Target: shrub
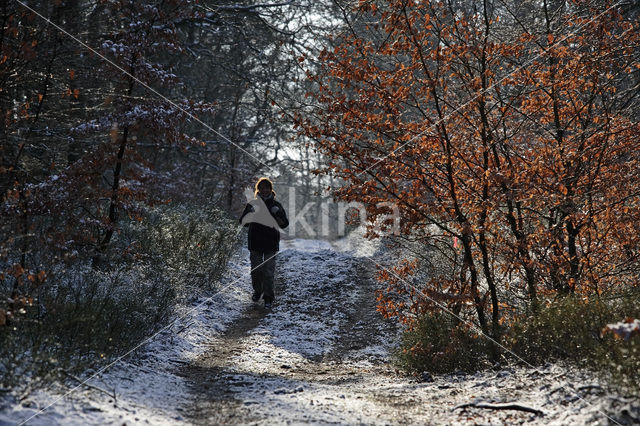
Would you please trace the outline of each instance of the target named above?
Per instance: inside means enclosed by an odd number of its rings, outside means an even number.
[[[174,291],[170,288],[151,285],[130,271],[96,271],[87,267],[83,270],[75,269],[57,277],[56,285],[43,289],[35,304],[11,327],[1,327],[0,376],[5,387],[34,387],[39,382],[46,382],[56,378],[60,372],[79,373],[125,352],[153,331],[168,318],[170,302],[174,299]]]
[[[537,314],[518,318],[511,327],[505,339],[508,347],[530,363],[538,364],[553,359],[564,359],[571,358],[577,361],[583,359],[599,347],[599,336],[604,324],[612,319],[607,305],[599,300],[585,301],[577,297],[564,297],[549,303],[541,308]]]
[[[78,260],[72,265],[60,264],[53,266],[46,282],[37,289],[32,306],[26,306],[26,313],[17,317],[7,326],[0,327],[0,388],[11,388],[15,391],[24,392],[55,379],[63,372],[79,374],[91,368],[97,369],[106,362],[126,352],[168,322],[176,305],[184,301],[186,296],[211,291],[226,265],[238,242],[238,227],[221,212],[209,206],[162,206],[152,210],[145,221],[124,223],[109,253],[105,253],[99,269],[90,267],[90,259]]]
[[[629,388],[638,388],[637,372],[640,371],[640,339],[637,335],[626,340],[617,338],[611,333],[602,333],[607,324],[618,322],[627,317],[640,318],[640,297],[636,294],[627,294],[587,299],[573,296],[561,298],[548,303],[540,309],[537,314],[518,319],[508,331],[505,342],[510,349],[530,363],[539,364],[553,360],[566,360],[581,367],[599,372],[613,384]]]
[[[147,273],[157,281],[168,283],[178,291],[180,297],[214,289],[217,279],[225,268],[230,256],[238,246],[239,238],[239,230],[236,221],[227,218],[223,212],[211,206],[197,206],[181,204],[160,207],[153,210],[144,222],[130,222],[121,239],[121,252],[130,255],[125,257],[130,264],[148,267]]]
[[[640,318],[640,294],[634,293],[623,295],[609,295],[588,299],[575,296],[559,298],[542,305],[537,313],[514,318],[504,334],[503,346],[531,364],[539,365],[552,361],[564,360],[580,367],[589,369],[600,374],[611,383],[624,389],[639,390],[638,372],[640,368],[640,336],[634,333],[626,338],[617,337],[614,333],[605,331],[607,324],[616,323],[627,318]],[[495,347],[490,341],[474,332],[467,324],[459,322],[446,312],[433,312],[421,315],[404,334],[401,346],[395,355],[396,365],[410,373],[428,372],[435,373],[447,373],[459,370],[473,372],[490,366]],[[514,359],[507,351],[502,351],[503,357]]]
[[[395,354],[396,364],[405,371],[412,373],[427,371],[433,373],[446,373],[458,371],[472,372],[488,366],[488,344],[486,340],[473,331],[467,324],[457,321],[447,313],[433,312],[424,314],[417,319],[411,328],[405,331],[400,349]]]

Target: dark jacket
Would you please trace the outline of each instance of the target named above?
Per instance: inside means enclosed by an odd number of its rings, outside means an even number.
[[[271,251],[279,251],[280,234],[279,230],[259,223],[250,222],[244,226],[248,226],[248,249],[251,250],[266,252]],[[282,204],[272,197],[264,201],[271,214],[282,229],[286,228],[289,224],[287,216]],[[252,206],[247,204],[239,220],[241,222],[245,215],[252,211]],[[277,206],[279,209],[276,214],[271,213],[272,206]]]

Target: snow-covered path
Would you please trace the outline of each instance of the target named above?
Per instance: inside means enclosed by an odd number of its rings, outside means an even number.
[[[367,376],[380,376],[385,370],[388,351],[396,341],[394,324],[383,321],[376,312],[373,288],[364,275],[362,262],[352,254],[339,252],[327,243],[294,241],[284,243],[282,252],[277,256],[277,303],[270,313],[261,307],[249,306],[241,317],[223,334],[211,342],[211,349],[183,371],[192,384],[192,392],[198,396],[190,419],[197,423],[261,422],[272,423],[315,421],[333,423],[373,423],[379,415],[375,401],[348,390]]]
[[[277,258],[277,301],[272,312],[251,305],[248,254],[245,249],[233,262],[235,266],[223,280],[220,293],[184,308],[181,319],[141,349],[90,380],[90,384],[115,393],[116,399],[83,385],[71,392],[39,392],[18,403],[0,399],[0,425],[19,424],[34,415],[27,424],[65,424],[307,424],[508,424],[555,425],[613,424],[606,414],[621,424],[640,424],[639,401],[614,395],[589,375],[553,364],[542,368],[502,368],[470,375],[454,374],[415,379],[398,373],[390,363],[390,351],[398,344],[399,334],[394,323],[383,320],[375,310],[375,283],[372,278],[373,264],[367,257],[374,254],[376,247],[357,241],[358,250],[349,246],[349,240],[332,244],[322,241],[284,240]],[[520,411],[459,407],[471,403],[515,403],[542,411],[544,416]]]
[[[248,307],[227,331],[211,341],[211,349],[181,371],[189,383],[194,402],[185,412],[189,421],[198,424],[298,424],[302,423],[341,424],[580,424],[607,423],[602,407],[610,403],[601,388],[588,377],[551,365],[542,369],[503,369],[471,375],[447,375],[420,382],[397,373],[389,363],[389,351],[397,344],[398,334],[393,324],[383,320],[375,311],[375,283],[371,278],[371,262],[356,252],[322,242],[295,241],[285,242],[277,263],[278,302],[273,312],[265,312],[262,308]],[[542,411],[544,416],[513,410],[498,411],[475,408],[462,409],[455,407],[475,402],[498,403],[515,403]]]

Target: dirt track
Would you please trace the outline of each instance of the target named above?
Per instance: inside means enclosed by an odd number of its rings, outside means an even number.
[[[296,270],[296,263],[287,263],[289,256],[283,256],[278,259],[277,287],[278,301],[272,312],[265,311],[261,304],[249,307],[241,318],[226,331],[197,362],[182,369],[182,374],[189,379],[196,399],[190,420],[198,424],[229,423],[278,422],[268,408],[244,399],[247,388],[261,395],[271,392],[275,395],[293,395],[304,392],[311,384],[342,388],[345,393],[364,376],[393,375],[386,359],[381,355],[367,357],[368,366],[365,370],[352,364],[350,355],[386,338],[392,340],[396,334],[395,323],[383,320],[375,309],[374,282],[367,275],[362,263],[345,261],[348,257],[339,256],[342,269],[338,271],[326,269],[322,261],[338,254],[325,251],[310,258],[325,275],[311,274],[315,279],[315,285],[311,284],[311,299],[301,300],[299,292],[300,270]],[[323,314],[342,318],[329,349],[320,354],[308,350],[294,361],[284,356],[279,357],[264,353],[256,365],[260,372],[252,374],[239,374],[234,358],[246,352],[261,352],[259,345],[252,344],[250,336],[260,323],[266,321],[282,325],[277,316],[294,309],[314,319],[307,325],[323,325]],[[299,338],[302,349],[306,346],[307,332],[293,336],[293,347]],[[331,301],[335,294],[348,294],[348,304],[344,299]],[[319,306],[324,301],[333,306]],[[299,421],[314,420],[305,416]]]
[[[267,312],[261,307],[251,307],[218,338],[210,342],[210,349],[194,362],[182,368],[180,374],[189,382],[193,403],[187,410],[187,420],[195,424],[281,424],[285,423],[366,424],[610,424],[602,407],[629,404],[623,400],[615,401],[586,374],[569,371],[553,364],[541,369],[507,368],[470,375],[456,374],[436,377],[428,382],[420,382],[397,373],[390,363],[388,351],[397,341],[397,331],[393,323],[383,320],[375,310],[375,283],[367,273],[365,259],[325,247],[309,250],[292,246],[279,255],[277,261],[277,302],[272,312]],[[542,411],[545,416],[516,410],[494,410],[458,407],[470,403],[516,403]],[[632,417],[617,416],[616,420],[626,425]]]

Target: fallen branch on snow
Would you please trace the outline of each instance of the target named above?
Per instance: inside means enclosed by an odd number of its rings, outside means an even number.
[[[84,381],[70,373],[64,370],[62,370],[65,375],[75,380],[80,383],[80,385],[88,386],[87,387],[104,393],[113,398],[115,404],[116,398],[115,388],[113,392],[109,392],[109,391],[94,385],[90,384],[85,381]]]
[[[604,392],[604,389],[599,385],[586,385],[579,387],[577,390],[578,392],[583,391],[589,391],[594,390],[602,392]]]
[[[540,410],[518,404],[494,404],[479,402],[474,403],[470,403],[459,405],[453,408],[452,411],[459,409],[465,409],[470,407],[477,408],[489,409],[498,410],[515,410],[528,412],[533,413],[540,416],[544,416],[544,412]]]

